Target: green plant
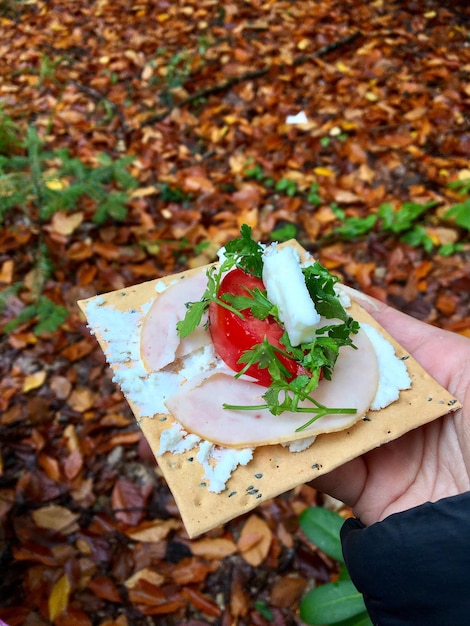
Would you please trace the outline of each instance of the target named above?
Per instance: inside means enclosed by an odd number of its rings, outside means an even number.
[[[320,206],[323,202],[323,201],[319,193],[319,184],[317,183],[313,183],[310,188],[310,189],[307,194],[307,201],[314,206]]]
[[[311,507],[304,510],[300,516],[299,523],[307,538],[321,550],[338,562],[340,567],[337,582],[330,582],[310,590],[303,598],[300,605],[300,616],[305,623],[313,625],[362,626],[372,626],[362,596],[357,590],[351,580],[343,560],[340,537],[340,529],[344,521],[342,517],[333,511],[320,507]]]
[[[261,600],[257,600],[255,603],[255,608],[260,615],[266,620],[269,621],[273,621],[274,617],[273,613],[268,605],[265,601]]]
[[[291,239],[296,238],[297,234],[297,227],[291,223],[287,223],[283,226],[277,228],[271,232],[270,237],[271,241],[287,241]]]
[[[94,167],[87,166],[79,158],[71,158],[67,150],[62,149],[47,151],[34,127],[29,127],[18,154],[0,155],[0,223],[14,230],[20,222],[29,228],[32,234],[30,254],[31,263],[30,272],[32,279],[28,294],[25,294],[26,305],[16,317],[5,325],[4,330],[9,333],[21,324],[35,320],[33,329],[36,334],[51,332],[60,326],[68,316],[67,310],[46,295],[47,284],[54,274],[54,266],[51,259],[53,255],[46,234],[49,222],[57,212],[76,209],[85,198],[92,212],[91,221],[102,225],[107,219],[123,220],[127,214],[128,191],[137,187],[138,183],[127,169],[133,157],[125,157],[115,160],[104,154],[98,155],[98,165]],[[0,302],[0,312],[4,312],[11,297],[26,289],[25,283],[19,282],[2,291]]]
[[[21,131],[19,125],[15,123],[13,119],[0,107],[0,156],[2,155],[6,156],[11,155],[19,149],[21,145]]]
[[[336,205],[332,205],[333,214],[343,223],[332,230],[330,235],[348,240],[369,234],[377,224],[381,232],[399,236],[400,240],[404,241],[415,247],[423,247],[425,251],[430,252],[434,246],[434,242],[425,229],[419,222],[420,218],[431,208],[435,206],[437,202],[430,202],[423,204],[411,202],[406,202],[397,210],[389,203],[383,203],[376,213],[371,213],[363,217],[355,216],[347,217],[345,211]]]
[[[323,202],[320,193],[320,187],[318,183],[313,183],[306,192],[300,192],[296,181],[285,177],[280,178],[277,182],[270,176],[267,175],[259,163],[252,164],[251,158],[246,164],[250,166],[244,172],[245,178],[253,179],[259,182],[266,188],[273,188],[277,191],[291,197],[295,196],[300,194],[304,196],[307,202],[315,207],[320,206]]]
[[[345,211],[334,203],[330,208],[341,223],[332,230],[327,237],[337,237],[349,240],[369,234],[376,226],[381,232],[393,235],[414,247],[422,247],[426,252],[430,252],[435,248],[435,244],[422,222],[428,211],[436,206],[437,202],[431,201],[423,204],[412,202],[405,202],[396,210],[391,203],[384,203],[380,205],[376,213],[371,213],[363,217],[357,216],[347,217]],[[465,197],[462,202],[455,203],[443,214],[443,218],[453,220],[457,226],[470,232],[470,197]],[[449,256],[464,249],[461,242],[443,244],[437,248],[437,252],[443,256]],[[449,183],[449,187],[464,195],[470,196],[470,178]]]
[[[281,178],[275,185],[275,190],[277,191],[284,192],[287,196],[292,197],[296,195],[298,191],[297,183],[293,180],[285,178]]]
[[[190,201],[192,196],[181,189],[181,188],[172,186],[167,183],[158,183],[157,186],[159,193],[160,201],[171,203],[184,204]]]
[[[26,2],[19,0],[0,0],[0,17],[3,17],[7,19],[18,20],[25,7]]]
[[[127,166],[132,162],[133,157],[124,157],[114,160],[107,154],[98,154],[98,166],[94,167],[87,166],[79,158],[71,158],[67,150],[61,149],[47,152],[34,127],[29,127],[23,144],[24,154],[4,157],[0,157],[0,224],[11,210],[20,210],[30,222],[44,223],[60,210],[66,211],[76,207],[85,196],[93,202],[94,210],[92,220],[100,225],[108,218],[123,220],[127,214],[128,191],[137,187],[139,182],[128,172]]]
[[[470,231],[470,178],[465,179],[449,183],[449,188],[456,190],[462,195],[468,195],[468,197],[461,202],[453,205],[449,209],[445,214],[445,218],[453,218],[458,226]]]

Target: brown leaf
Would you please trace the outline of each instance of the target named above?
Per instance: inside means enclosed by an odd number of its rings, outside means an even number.
[[[51,389],[55,394],[57,398],[62,400],[66,399],[69,395],[72,389],[72,384],[67,378],[63,376],[56,375],[51,377],[49,385]]]
[[[76,450],[72,450],[63,463],[64,474],[70,482],[79,475],[83,467],[83,457],[79,449],[74,449]]]
[[[150,568],[144,568],[136,572],[123,583],[130,589],[135,588],[138,584],[141,579],[143,579],[153,585],[157,587],[161,585],[165,582],[165,576],[154,570]]]
[[[145,504],[145,500],[139,487],[129,480],[125,478],[121,478],[116,481],[112,494],[112,505],[114,512],[116,518],[129,525],[134,526],[139,523],[144,514]]]
[[[298,576],[284,576],[278,579],[272,588],[270,596],[272,604],[280,608],[287,608],[294,607],[302,595],[306,587],[307,583],[305,579]]]
[[[230,612],[233,618],[243,617],[247,615],[249,608],[249,595],[244,589],[241,581],[236,575],[232,581],[230,592]]]
[[[78,412],[83,413],[90,409],[92,407],[95,400],[95,394],[88,388],[83,387],[74,389],[70,395],[67,402],[72,409]]]
[[[88,582],[87,586],[94,594],[100,598],[114,602],[121,603],[121,597],[118,589],[116,585],[111,578],[104,576],[94,578]]]
[[[78,227],[83,222],[84,216],[82,212],[68,214],[59,211],[53,215],[50,225],[48,229],[52,232],[62,235],[67,236],[71,235]]]
[[[38,527],[61,532],[63,534],[69,534],[77,531],[79,527],[77,523],[76,523],[80,515],[72,512],[65,507],[58,505],[48,505],[48,506],[40,508],[32,512],[32,518]]]
[[[251,183],[245,183],[239,190],[232,194],[232,201],[239,209],[249,211],[259,206],[261,195],[261,191],[258,185]]]

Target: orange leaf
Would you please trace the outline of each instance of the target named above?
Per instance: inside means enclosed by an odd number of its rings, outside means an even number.
[[[11,284],[13,280],[14,262],[11,258],[2,263],[0,270],[0,283],[7,284]]]
[[[95,344],[87,338],[75,343],[73,343],[68,346],[62,351],[61,355],[66,358],[72,361],[76,361],[82,358],[92,352],[95,348]]]
[[[243,526],[238,544],[240,550],[244,559],[251,565],[255,567],[259,566],[264,560],[268,554],[271,544],[272,538],[272,534],[270,529],[266,522],[261,518],[255,515],[251,515]]]
[[[221,608],[214,602],[201,593],[194,589],[188,586],[182,589],[182,596],[188,600],[196,609],[208,615],[211,615],[218,618],[221,614]]]
[[[97,577],[91,580],[87,585],[90,590],[98,597],[112,602],[116,602],[120,603],[122,599],[121,598],[119,591],[112,579],[108,577],[103,576],[101,577]]]
[[[237,552],[237,547],[232,540],[224,538],[215,538],[213,539],[202,539],[191,543],[190,548],[193,555],[200,556],[209,560],[222,559]]]
[[[55,481],[60,481],[61,475],[60,466],[57,460],[49,455],[41,453],[38,458],[38,463],[48,477],[49,478]]]
[[[209,566],[195,558],[186,558],[179,562],[172,570],[171,575],[176,584],[183,585],[204,581],[209,573]]]
[[[134,603],[150,605],[157,605],[164,604],[166,599],[167,599],[165,591],[159,587],[152,584],[141,578],[135,587],[129,590],[129,599]]]
[[[183,184],[185,192],[195,192],[214,193],[214,187],[212,183],[208,178],[201,176],[194,175],[190,175],[185,178]]]
[[[175,530],[180,527],[180,523],[176,520],[172,519],[166,520],[157,520],[153,522],[141,524],[138,528],[126,533],[131,539],[142,542],[157,543],[165,539],[171,530]]]

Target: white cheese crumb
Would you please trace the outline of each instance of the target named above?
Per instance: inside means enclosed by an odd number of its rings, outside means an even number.
[[[193,434],[189,434],[177,423],[170,428],[163,431],[161,435],[158,456],[160,456],[166,452],[171,452],[175,454],[179,454],[192,449],[200,443],[200,438]]]
[[[293,115],[287,115],[285,121],[286,124],[304,124],[308,123],[308,119],[305,112],[303,110]]]
[[[202,442],[200,449],[201,455],[197,454],[196,458],[203,466],[205,473],[204,478],[209,481],[208,492],[221,493],[226,487],[226,483],[239,465],[245,466],[253,459],[253,449],[249,448],[243,449],[237,449],[221,448],[211,445],[211,448],[205,448],[201,451],[203,444],[208,442]]]
[[[379,381],[377,391],[371,405],[371,410],[379,410],[398,400],[400,391],[411,388],[411,380],[406,368],[405,363],[395,355],[393,346],[381,335],[377,329],[370,325],[365,323],[361,323],[361,327],[366,333],[373,345],[377,356],[379,368]]]
[[[281,444],[285,447],[288,447],[289,451],[293,453],[297,452],[301,452],[309,448],[313,444],[316,439],[316,435],[311,437]]]
[[[164,281],[160,280],[155,284],[155,291],[160,294],[161,293],[167,289],[167,286]]]
[[[284,325],[292,345],[297,346],[304,342],[312,341],[315,336],[315,330],[321,319],[309,294],[301,268],[300,261],[300,256],[297,250],[291,247],[278,248],[274,245],[266,248],[263,255],[263,269],[262,278],[267,291],[267,295],[270,301],[278,307],[279,316]]]

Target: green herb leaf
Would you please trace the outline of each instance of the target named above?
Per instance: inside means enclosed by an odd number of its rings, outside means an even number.
[[[277,307],[270,302],[266,295],[266,291],[261,291],[258,287],[252,290],[247,288],[248,296],[234,296],[230,294],[224,294],[223,298],[236,309],[240,311],[250,310],[253,316],[261,320],[265,319],[271,315],[277,318],[278,316],[278,312]]]
[[[306,286],[319,314],[329,319],[336,318],[346,322],[349,317],[339,300],[334,288],[339,279],[333,275],[317,261],[315,263],[307,266],[302,269],[304,275]]]
[[[237,362],[246,366],[235,375],[235,379],[241,377],[252,365],[256,364],[259,368],[266,369],[274,380],[280,379],[281,380],[285,379],[289,374],[287,369],[277,357],[277,354],[282,353],[280,350],[269,343],[266,336],[262,343],[255,345],[250,349],[245,351]]]
[[[261,245],[253,240],[251,236],[252,228],[245,224],[243,224],[240,231],[241,237],[232,240],[226,244],[224,253],[227,260],[232,261],[232,266],[235,265],[241,269],[259,278],[262,276],[263,263],[262,258],[263,249]]]
[[[206,289],[200,301],[186,303],[187,311],[183,320],[177,321],[177,331],[181,338],[188,336],[192,332],[201,324],[203,317],[211,302],[215,302],[234,313],[238,316],[243,319],[243,315],[235,308],[225,301],[218,298],[218,292],[222,275],[225,270],[225,264],[224,262],[219,270],[216,266],[210,267],[206,273],[208,280]]]

